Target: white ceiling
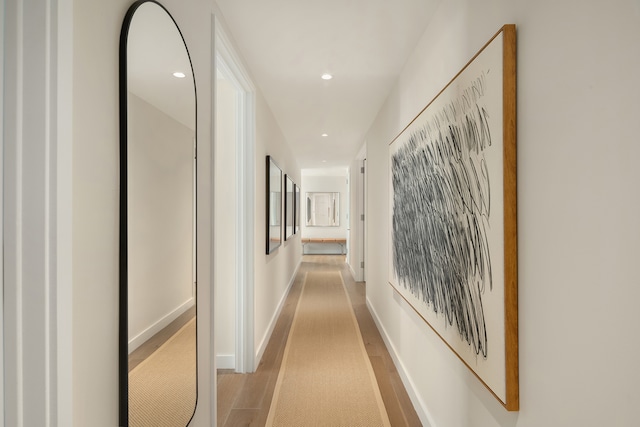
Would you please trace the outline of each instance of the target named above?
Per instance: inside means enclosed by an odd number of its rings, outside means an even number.
[[[298,161],[301,168],[347,167],[354,158],[364,142],[364,137],[396,80],[399,73],[424,31],[434,10],[442,0],[324,0],[217,0],[227,26],[257,85],[265,97]],[[325,81],[320,77],[324,73],[334,74],[333,80]]]

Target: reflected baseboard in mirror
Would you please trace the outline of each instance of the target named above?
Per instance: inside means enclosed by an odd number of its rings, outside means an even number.
[[[177,333],[190,321],[195,319],[196,312],[195,305],[159,332],[157,333],[129,354],[128,359],[128,369],[129,373],[136,367],[143,362]]]
[[[191,419],[197,391],[193,384],[197,384],[196,371],[196,339],[195,316],[185,317],[186,322],[172,334],[160,332],[150,340],[151,347],[155,347],[154,340],[163,339],[163,343],[143,360],[129,371],[129,426],[185,426]]]
[[[120,426],[186,426],[195,412],[197,401],[197,364],[196,313],[197,309],[196,196],[196,88],[190,57],[183,37],[174,19],[162,5],[152,0],[140,0],[132,4],[124,19],[120,39],[120,310],[119,340]]]

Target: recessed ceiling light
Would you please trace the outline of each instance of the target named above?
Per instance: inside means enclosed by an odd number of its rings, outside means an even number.
[[[324,133],[320,136],[324,137],[328,137],[328,134],[326,133]]]
[[[329,80],[333,78],[334,77],[330,74],[326,73],[321,76],[321,78],[324,80]]]
[[[173,75],[174,77],[179,78],[184,78],[187,76],[184,73],[180,72],[174,72]]]

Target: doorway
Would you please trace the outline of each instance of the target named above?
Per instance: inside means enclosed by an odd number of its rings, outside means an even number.
[[[365,267],[366,253],[366,222],[367,218],[366,211],[366,195],[367,191],[366,186],[367,177],[366,172],[366,153],[363,148],[352,165],[351,174],[352,183],[350,187],[353,196],[351,199],[353,207],[350,223],[351,230],[350,232],[349,255],[348,260],[352,274],[355,280],[359,282],[366,281]]]
[[[362,160],[361,175],[360,173],[361,181],[359,188],[360,192],[359,197],[359,203],[362,203],[361,214],[359,222],[359,230],[361,250],[360,253],[361,256],[360,261],[360,265],[361,281],[366,281],[366,271],[365,267],[366,263],[366,223],[367,217],[366,213],[367,209],[367,162],[366,158]]]
[[[237,268],[239,216],[237,198],[237,163],[238,151],[236,131],[237,96],[238,91],[219,67],[216,71],[215,112],[215,202],[214,206],[215,224],[214,254],[215,260],[215,299],[214,312],[216,363],[218,369],[236,369],[236,346],[235,342],[237,333],[236,316],[236,289],[238,285]]]
[[[254,250],[254,140],[255,136],[254,88],[236,57],[226,36],[216,22],[216,76],[214,90],[215,97],[214,192],[214,343],[217,369],[229,369],[239,373],[251,372],[255,369],[253,320]]]
[[[4,19],[0,19],[0,137],[2,141],[2,150],[0,150],[0,200],[4,200],[4,183],[3,179],[4,175],[3,165],[4,139],[4,81]],[[4,340],[4,272],[0,277],[0,284],[2,291],[0,294],[0,345],[2,349],[0,352],[0,365],[3,369],[0,370],[0,412],[3,416],[0,422],[0,426],[4,426],[4,403],[5,399],[4,394],[4,369],[5,365],[4,358],[4,351],[5,347]],[[4,201],[3,207],[0,211],[0,241],[4,244]],[[0,259],[0,271],[4,271],[4,253]],[[5,10],[5,0],[0,0],[0,10]]]

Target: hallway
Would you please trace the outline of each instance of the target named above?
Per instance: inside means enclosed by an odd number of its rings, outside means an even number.
[[[366,306],[365,297],[365,283],[354,281],[342,256],[324,255],[306,255],[304,256],[264,354],[256,372],[252,374],[235,374],[229,371],[218,370],[218,399],[217,426],[263,426],[267,418],[287,341],[306,273],[321,271],[333,271],[340,272],[344,281],[380,391],[390,421],[392,426],[421,426],[420,422],[384,343]]]

